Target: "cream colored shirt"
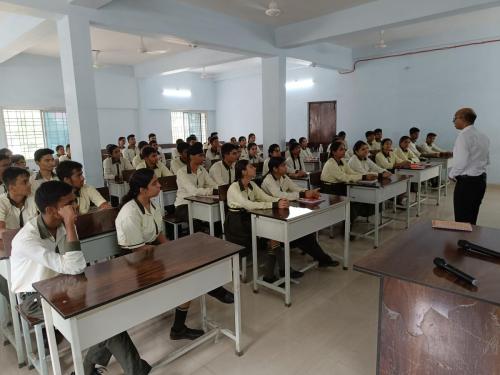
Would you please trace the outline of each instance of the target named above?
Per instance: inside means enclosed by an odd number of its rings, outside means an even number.
[[[380,173],[386,172],[386,169],[382,168],[373,162],[369,157],[364,160],[360,160],[358,156],[354,154],[349,160],[348,165],[354,172],[362,174],[362,175],[367,174],[374,174],[378,175]]]
[[[120,159],[118,163],[113,163],[112,158],[109,157],[103,160],[104,179],[110,180],[114,180],[117,176],[121,178],[123,177],[123,170],[132,170],[134,169],[128,160],[122,157]]]
[[[138,200],[131,200],[122,207],[115,221],[118,243],[123,248],[130,249],[134,249],[155,241],[158,236],[163,230],[163,222],[160,208],[151,202],[149,211]]]
[[[256,164],[260,163],[264,161],[262,157],[258,154],[256,156],[250,157],[251,156],[247,154],[247,157],[246,155],[245,160],[250,160],[248,161],[252,164]],[[241,157],[240,160],[242,160]]]
[[[298,171],[306,171],[304,161],[302,157],[300,155],[299,157],[295,159],[290,156],[286,159],[286,163],[288,170],[289,173],[295,173]]]
[[[200,165],[197,169],[196,173],[192,173],[191,168],[184,168],[177,171],[177,183],[178,189],[174,205],[177,206],[189,203],[185,199],[186,197],[195,196],[207,196],[213,194],[213,190],[218,187],[217,183],[211,178],[205,168]]]
[[[430,145],[429,145],[425,142],[419,146],[422,154],[431,154],[444,152],[446,151],[440,148],[434,143]]]
[[[402,160],[403,161],[409,161],[413,163],[417,163],[421,161],[420,160],[418,156],[413,153],[413,151],[408,148],[406,152],[402,150],[402,149],[398,147],[395,152],[396,157]]]
[[[58,157],[60,163],[61,162],[69,160],[72,160],[65,154]]]
[[[59,180],[57,176],[53,173],[51,178],[47,180],[42,177],[39,172],[37,172],[30,177],[30,180],[32,195],[34,195],[36,191],[43,182],[51,181],[55,180]]]
[[[170,168],[172,172],[172,173],[177,174],[178,170],[186,167],[186,163],[184,163],[180,158],[176,158],[171,160]]]
[[[4,222],[6,229],[17,229],[24,226],[29,220],[37,215],[38,211],[37,207],[35,203],[33,195],[28,196],[25,201],[23,206],[19,208],[12,202],[7,194],[0,196],[0,221]]]
[[[381,150],[381,142],[373,141],[371,145],[367,143],[369,147],[370,151],[377,151]]]
[[[77,195],[77,199],[78,209],[79,214],[84,214],[88,212],[90,208],[91,203],[98,207],[107,202],[102,196],[96,189],[95,187],[84,184]]]
[[[244,148],[240,148],[241,154],[240,156],[240,160],[244,160],[248,159],[248,151],[246,147]]]
[[[311,148],[306,147],[306,149],[301,149],[301,151],[300,156],[304,159],[309,159],[314,157],[310,149]]]
[[[268,158],[264,160],[263,164],[263,168],[262,175],[266,175],[268,173],[269,169],[269,168],[268,164],[270,160],[269,156]]]
[[[391,169],[395,168],[396,163],[401,163],[405,161],[399,158],[398,158],[396,154],[394,154],[396,153],[391,151],[389,155],[389,156],[384,155],[383,152],[381,152],[377,153],[375,159],[376,159],[376,163],[379,167],[387,169]]]
[[[153,170],[157,178],[163,177],[172,176],[173,174],[162,162],[158,161],[156,166]],[[146,164],[144,160],[142,160],[136,167],[137,171],[139,169],[147,168]]]
[[[244,209],[248,210],[257,209],[267,209],[273,207],[273,202],[279,201],[279,198],[273,197],[267,194],[252,181],[250,183],[247,189],[244,188],[240,181],[237,181],[232,183],[227,192],[227,199],[228,207],[235,209]]]
[[[220,150],[215,151],[217,152],[212,152],[212,149],[209,147],[206,152],[205,156],[207,161],[217,160],[221,160],[222,158]]]
[[[355,182],[363,179],[363,175],[352,170],[344,159],[339,163],[333,158],[331,158],[324,164],[320,179],[324,182],[329,183],[342,183]]]
[[[137,147],[135,148],[128,148],[128,147],[124,149],[123,148],[122,153],[123,157],[126,158],[132,165],[133,160],[135,156],[139,155],[139,151]]]
[[[16,293],[27,292],[34,292],[32,284],[62,274],[69,274],[73,275],[81,273],[86,267],[86,261],[80,247],[80,241],[68,242],[66,238],[66,231],[63,225],[58,226],[55,238],[50,234],[43,221],[39,215],[29,220],[23,228],[17,233],[12,242],[12,251],[10,259],[11,267],[12,291]]]
[[[136,168],[137,166],[142,160],[141,156],[139,154],[135,156],[134,157],[132,160],[132,164],[133,168]]]
[[[223,161],[218,161],[210,167],[209,175],[215,182],[219,186],[223,185],[230,184],[235,181],[235,163],[228,167]]]
[[[297,185],[286,175],[277,179],[270,173],[264,178],[261,186],[262,190],[269,195],[274,197],[281,198],[285,198],[289,200],[298,200],[300,196],[300,193],[306,191],[306,189],[302,188]]]
[[[410,151],[412,151],[414,155],[418,158],[420,157],[421,153],[418,151],[416,143],[415,143],[412,141],[411,141],[408,147]]]

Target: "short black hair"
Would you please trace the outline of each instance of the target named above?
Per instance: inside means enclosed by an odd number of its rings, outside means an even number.
[[[366,142],[360,140],[356,142],[353,147],[353,151],[356,152],[362,147],[362,146],[367,145]]]
[[[118,148],[118,146],[114,144],[108,144],[106,147],[107,152],[111,157],[112,152],[117,148]]]
[[[338,133],[338,137],[345,137],[346,136],[346,132],[345,131],[341,131]]]
[[[185,142],[184,140],[179,138],[180,139],[177,139],[175,143],[178,145],[179,144]]]
[[[238,138],[238,142],[246,141],[246,138],[243,136],[241,136]]]
[[[148,157],[152,154],[158,154],[158,153],[153,147],[149,146],[145,146],[142,150],[141,153],[141,157],[144,159]]]
[[[426,137],[437,137],[437,134],[432,132],[429,132]]]
[[[25,155],[18,154],[14,154],[16,155],[12,155],[11,160],[12,164],[14,164],[18,163],[22,160],[26,161],[25,157],[23,156]]]
[[[151,139],[152,137],[156,137],[156,134],[155,133],[151,133],[148,135],[148,139]]]
[[[193,140],[195,141],[197,140],[196,136],[191,135],[186,138],[186,142],[188,143]]]
[[[268,163],[269,171],[270,172],[272,172],[274,168],[276,168],[280,166],[282,164],[286,162],[285,158],[281,157],[271,157]]]
[[[365,132],[365,137],[368,137],[375,134],[375,132],[370,130]]]
[[[66,146],[66,150],[67,149],[71,147],[70,144],[67,144]]]
[[[299,139],[299,143],[301,143],[305,140],[307,140],[307,138],[305,137],[300,137]]]
[[[255,137],[257,136],[253,133],[250,133],[248,136],[248,138],[253,137],[251,136]]]
[[[124,140],[127,139],[123,136],[120,136],[118,139],[118,141]]]
[[[178,143],[176,148],[177,148],[178,153],[181,154],[186,150],[189,149],[189,144],[183,141],[179,143]]]
[[[30,173],[25,169],[17,167],[7,167],[4,172],[2,179],[5,186],[9,189],[10,185],[15,184],[17,177],[22,176],[30,177]]]
[[[39,149],[35,151],[34,155],[34,159],[37,163],[38,162],[45,156],[48,155],[52,155],[54,154],[54,150],[47,148],[42,148],[44,149]]]
[[[376,130],[375,128],[373,132],[376,134],[382,133],[383,132],[381,128],[377,128]]]
[[[55,149],[56,151],[56,153],[59,149],[63,149],[63,151],[65,147],[62,145],[57,145]]]
[[[148,145],[148,142],[144,141],[140,141],[138,144],[138,149],[140,150],[144,147]]]
[[[213,136],[212,135],[209,139],[209,143],[213,143],[212,142],[219,139],[217,135]]]
[[[277,144],[271,144],[268,149],[268,155],[271,156],[272,152],[273,152],[277,149],[280,149],[280,146]]]
[[[399,143],[400,145],[403,141],[408,140],[411,138],[408,136],[402,136],[399,141]]]
[[[223,156],[229,154],[234,150],[238,150],[238,146],[235,145],[231,143],[227,142],[228,143],[224,143],[221,148],[221,153]]]
[[[66,160],[59,163],[56,169],[56,174],[60,181],[64,181],[64,178],[71,178],[72,174],[73,174],[74,170],[82,170],[83,166],[78,162],[70,160]]]
[[[295,138],[291,138],[288,143],[290,144],[295,143],[297,143],[297,140]]]
[[[240,180],[243,176],[243,172],[246,168],[249,163],[250,163],[249,160],[243,159],[237,161],[235,167],[235,177],[237,181]]]
[[[129,134],[127,137],[127,141],[128,141],[132,138],[135,138],[135,135],[133,134]]]
[[[384,138],[381,142],[381,146],[384,146],[385,143],[390,142],[392,143],[392,139],[388,138]]]
[[[0,150],[0,154],[8,154],[12,155],[12,151],[10,149],[6,148],[1,148]]]
[[[257,146],[256,143],[252,142],[251,141],[248,145],[247,143],[247,149],[250,150],[253,146]]]
[[[159,145],[157,144],[159,143],[155,140],[151,140],[150,142],[149,140],[149,146],[153,146],[153,144]]]
[[[10,162],[11,158],[9,156],[9,155],[1,153],[0,154],[0,161],[7,160],[9,160]]]
[[[53,180],[42,183],[36,191],[35,196],[35,202],[39,210],[43,215],[47,207],[56,206],[59,200],[63,197],[72,193],[74,188],[72,186],[61,181]]]
[[[416,127],[412,127],[411,129],[410,127],[409,134],[412,134],[420,132],[420,129]]]

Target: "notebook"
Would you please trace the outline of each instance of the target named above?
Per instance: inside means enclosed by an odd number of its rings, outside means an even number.
[[[432,227],[436,229],[443,229],[450,230],[463,231],[472,232],[473,229],[471,224],[469,223],[458,222],[452,221],[432,220]]]

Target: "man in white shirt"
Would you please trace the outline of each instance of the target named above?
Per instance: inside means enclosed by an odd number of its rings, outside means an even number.
[[[416,127],[412,127],[409,131],[409,137],[411,142],[410,143],[408,147],[409,149],[415,156],[420,157],[421,155],[417,148],[417,144],[416,143],[419,137],[420,129]]]
[[[489,146],[490,142],[487,136],[477,130],[474,124],[477,116],[472,108],[462,108],[456,112],[453,121],[456,129],[460,130],[453,149],[454,160],[452,168],[449,175],[450,179],[456,180],[456,184],[454,192],[454,205],[455,221],[476,224],[480,206],[486,190],[486,184],[487,176],[486,172],[489,161]]]
[[[29,220],[13,239],[12,244],[11,264],[12,278],[12,291],[20,295],[21,301],[19,307],[25,314],[39,320],[44,320],[40,296],[35,291],[32,285],[37,282],[51,278],[59,274],[76,275],[85,271],[86,261],[82,252],[75,225],[76,215],[74,206],[75,197],[71,186],[59,181],[50,181],[41,185],[37,191],[35,197],[36,204],[40,210],[41,214]],[[151,367],[146,361],[142,360],[127,332],[122,332],[100,343],[89,348],[83,362],[84,375],[93,375],[99,373],[95,365],[106,366],[113,354],[126,374],[143,375],[150,373]]]
[[[122,152],[123,156],[132,164],[132,162],[135,156],[139,154],[139,151],[136,146],[136,142],[135,135],[131,134],[127,136],[127,140],[128,144],[127,148],[123,149]]]
[[[107,147],[107,151],[109,156],[103,160],[104,179],[119,182],[123,182],[123,170],[133,170],[134,168],[127,159],[123,158],[119,146],[110,143]]]
[[[185,168],[186,168],[188,160],[188,155],[187,153],[190,146],[185,142],[183,141],[179,143],[178,143],[176,147],[177,152],[179,156],[178,157],[171,160],[170,169],[171,170],[173,174],[177,174],[178,170]]]
[[[172,176],[173,174],[160,160],[159,162],[159,157],[158,153],[152,146],[147,146],[142,149],[141,154],[143,160],[136,165],[136,170],[144,168],[148,168],[153,170],[157,178]]]

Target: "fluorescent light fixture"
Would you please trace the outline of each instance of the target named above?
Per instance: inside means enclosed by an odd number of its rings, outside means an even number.
[[[286,82],[286,89],[303,89],[312,87],[314,85],[314,81],[311,79],[306,79],[304,80],[298,80]]]
[[[189,68],[182,68],[180,69],[179,69],[168,71],[161,73],[162,76],[170,75],[184,72],[189,71]]]
[[[192,96],[191,90],[185,89],[165,89],[163,90],[163,94],[164,96],[173,97],[184,98],[188,98]]]

